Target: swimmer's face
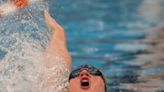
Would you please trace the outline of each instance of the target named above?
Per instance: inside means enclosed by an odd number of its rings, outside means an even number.
[[[76,77],[70,79],[69,88],[69,92],[105,92],[105,85],[104,81],[101,76],[94,75],[89,73],[87,69],[86,71],[85,69],[81,71],[80,71],[79,75]]]

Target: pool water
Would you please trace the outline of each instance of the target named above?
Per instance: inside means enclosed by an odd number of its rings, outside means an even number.
[[[163,43],[164,39],[164,13],[163,0],[53,0],[50,4],[50,12],[53,17],[63,26],[66,32],[67,40],[67,45],[71,55],[73,59],[73,69],[81,65],[88,64],[99,68],[104,74],[106,76],[108,88],[108,92],[164,92],[164,51],[164,47]],[[0,28],[0,74],[4,74],[0,76],[0,91],[4,92],[3,85],[5,89],[4,81],[10,82],[7,78],[15,79],[16,77],[11,74],[13,69],[21,71],[21,77],[25,79],[31,78],[31,76],[23,76],[26,75],[35,75],[37,71],[33,70],[42,69],[37,67],[40,63],[36,55],[39,55],[38,51],[45,49],[46,46],[50,38],[50,33],[45,26],[43,16],[42,16],[45,5],[40,5],[38,4],[30,6],[26,9],[22,9],[19,14],[19,12],[8,17],[7,21],[1,19]],[[19,85],[22,89],[30,87],[23,84]],[[0,0],[1,5],[6,0]],[[35,71],[31,74],[28,74],[31,70]],[[33,61],[37,61],[34,65]],[[2,78],[7,79],[2,81]],[[28,85],[29,82],[24,82]],[[33,69],[34,66],[37,69]],[[10,28],[7,26],[10,25]]]
[[[95,66],[101,69],[104,74],[108,80],[108,91],[111,92],[164,92],[164,66],[163,59],[164,51],[162,50],[164,47],[162,44],[163,39],[162,36],[158,38],[159,32],[163,33],[163,31],[159,31],[157,30],[162,30],[162,24],[164,16],[164,7],[162,6],[164,3],[162,0],[63,0],[57,0],[50,4],[51,13],[55,19],[64,27],[67,34],[67,41],[69,50],[73,58],[73,68],[76,68],[77,66],[86,64]],[[159,48],[153,44],[153,40],[155,44],[161,44]],[[161,42],[155,42],[160,39],[161,39]],[[54,6],[59,6],[55,8]],[[157,35],[157,37],[153,36]]]

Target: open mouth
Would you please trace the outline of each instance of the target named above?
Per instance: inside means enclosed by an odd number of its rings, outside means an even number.
[[[90,87],[89,79],[87,78],[82,78],[81,81],[81,88],[85,90],[89,89]]]

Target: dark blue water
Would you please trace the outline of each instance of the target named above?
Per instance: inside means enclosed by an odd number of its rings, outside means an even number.
[[[73,59],[73,69],[81,65],[87,64],[98,67],[104,74],[107,78],[108,92],[164,92],[164,44],[163,46],[164,38],[164,6],[163,8],[164,0],[53,0],[50,4],[50,11],[52,15],[64,28],[66,32],[67,38],[67,45]],[[29,33],[32,39],[37,41],[40,46],[39,49],[48,42],[41,39],[48,39],[47,33],[44,24],[39,24],[43,22],[43,20],[40,15],[41,12],[37,13],[36,14],[35,10],[30,12],[34,17],[26,17],[30,25],[31,26],[25,27],[19,23],[23,30],[28,30],[22,32],[20,28],[19,32],[23,34]],[[5,29],[1,29],[0,46],[5,48],[4,50],[0,50],[0,60],[4,58],[6,53],[8,53],[6,49],[11,48],[16,41],[14,37],[18,35],[14,35],[13,29],[17,30],[20,26],[15,27],[16,23],[15,24],[7,23],[13,25],[12,28],[8,28],[10,32],[6,32]],[[43,29],[43,33],[38,31],[38,29],[31,29],[37,27],[31,23],[31,21],[35,21],[37,25]],[[29,15],[30,10],[26,9],[21,15]],[[17,41],[22,43],[25,39]],[[9,35],[8,38],[4,36]],[[40,19],[41,22],[37,22]],[[3,23],[0,24],[3,26]],[[14,45],[14,47],[18,47]]]
[[[164,68],[164,64],[162,63],[164,59],[157,61],[153,59],[152,53],[156,53],[154,55],[158,54],[157,59],[162,57],[158,57],[159,54],[162,55],[164,51],[158,52],[151,52],[149,48],[154,45],[144,40],[152,37],[147,34],[151,31],[148,30],[157,26],[160,24],[163,17],[161,11],[163,11],[162,3],[164,2],[160,0],[155,1],[151,0],[90,0],[55,0],[51,5],[50,9],[53,16],[60,24],[64,27],[67,34],[67,39],[68,47],[73,59],[73,69],[80,65],[86,64],[95,66],[100,68],[105,75],[108,80],[108,91],[111,92],[163,92],[164,82],[164,74],[163,76]],[[156,5],[158,5],[160,9],[159,11],[160,15],[156,14],[158,10],[149,10],[151,5],[155,9]],[[147,14],[151,16],[144,16],[143,12]],[[154,62],[157,62],[155,67]],[[146,9],[142,9],[144,6]],[[151,14],[155,14],[152,17]],[[155,75],[157,77],[151,77]],[[154,33],[156,31],[154,28]],[[154,48],[154,50],[158,48]]]

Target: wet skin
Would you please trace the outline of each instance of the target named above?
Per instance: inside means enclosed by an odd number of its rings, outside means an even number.
[[[95,76],[90,74],[85,70],[83,70],[78,77],[74,78],[71,79],[69,85],[69,92],[105,92],[105,88],[104,84],[105,86],[103,79],[99,76]]]
[[[51,30],[53,34],[50,41],[48,46],[46,50],[46,53],[49,54],[53,55],[54,56],[58,56],[63,57],[63,58],[66,63],[67,68],[70,70],[71,68],[71,64],[72,60],[70,55],[67,49],[66,42],[66,38],[64,29],[51,17],[47,9],[46,11],[45,9],[44,14],[45,18],[45,22],[50,30]],[[49,67],[53,66],[53,63],[55,64],[55,62],[51,62],[52,61],[48,62],[49,61],[45,60],[46,62],[46,66]]]

